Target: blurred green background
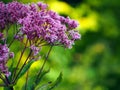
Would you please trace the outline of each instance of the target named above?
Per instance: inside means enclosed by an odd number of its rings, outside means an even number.
[[[49,4],[49,8],[57,12],[62,15],[67,16],[76,20],[79,21],[80,25],[78,28],[82,36],[81,40],[76,41],[76,43],[73,47],[73,48],[69,50],[61,47],[54,47],[53,51],[51,52],[47,66],[51,68],[51,69],[50,73],[46,75],[45,80],[50,81],[54,81],[60,72],[62,71],[63,75],[63,80],[60,85],[56,88],[53,90],[120,90],[120,29],[120,0],[40,0],[42,1],[48,4]],[[35,2],[40,1],[38,0],[18,0],[18,1],[26,3]],[[32,69],[37,68],[34,66],[39,66],[39,64],[35,64]],[[19,83],[23,82],[25,81],[22,78]],[[11,0],[1,0],[7,2]],[[15,87],[19,89],[19,84]]]

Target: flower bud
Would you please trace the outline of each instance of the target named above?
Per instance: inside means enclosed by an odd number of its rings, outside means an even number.
[[[15,53],[11,52],[10,51],[9,58],[14,58],[14,54]]]
[[[0,34],[0,39],[2,39],[3,38],[3,34],[1,32]]]

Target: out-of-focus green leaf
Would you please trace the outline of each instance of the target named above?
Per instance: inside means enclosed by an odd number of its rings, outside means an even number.
[[[51,90],[57,86],[62,80],[62,72],[61,72],[56,80],[56,81],[51,84],[49,89],[47,90]]]
[[[48,84],[43,84],[42,86],[38,86],[35,90],[50,90],[48,88],[51,83],[51,82],[46,83]]]
[[[36,84],[39,84],[41,80],[50,70],[49,68],[47,71],[43,71],[39,77],[38,78],[36,82]]]
[[[36,84],[34,82],[36,77],[34,75],[33,77],[29,77],[27,83],[26,90],[33,90],[33,86]],[[22,90],[25,90],[25,84],[22,88]]]
[[[4,90],[12,90],[12,87],[4,87]]]
[[[34,75],[29,77],[27,82],[27,86],[26,89],[29,90],[35,90],[33,89],[37,87],[35,86],[39,86],[38,85],[42,79],[50,70],[50,69],[47,70],[42,72],[40,76],[38,78],[36,82],[35,83],[36,77],[37,74]],[[25,86],[25,84],[23,87],[24,90]]]
[[[20,73],[18,77],[18,79],[25,74],[32,64],[33,64],[34,60],[30,60],[24,67]]]
[[[61,72],[55,82],[51,83],[53,82],[48,82],[48,83],[43,85],[36,88],[35,90],[53,90],[57,85],[58,87],[58,83],[59,85],[62,79],[62,74]]]
[[[4,45],[4,41],[2,40],[0,40],[0,44]]]

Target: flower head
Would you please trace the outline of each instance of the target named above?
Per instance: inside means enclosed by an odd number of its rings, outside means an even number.
[[[4,45],[0,44],[0,71],[6,75],[7,76],[9,76],[9,72],[7,67],[6,66],[7,61],[9,57],[9,49],[8,49],[6,44]]]
[[[0,39],[4,38],[3,37],[3,33],[0,32]]]
[[[33,52],[33,56],[35,56],[39,53],[40,49],[40,48],[37,47],[33,45],[30,47]]]
[[[27,14],[28,10],[27,6],[23,4],[16,1],[12,1],[14,2],[11,2],[7,4],[6,3],[7,15],[8,15],[7,18],[10,23],[15,23],[16,22],[21,18],[25,17]]]
[[[5,4],[2,2],[0,2],[0,30],[3,30],[5,27],[6,23],[6,19],[5,14],[6,16],[6,11]]]
[[[48,5],[41,2],[38,2],[37,4],[40,9],[43,10],[47,9]]]
[[[47,5],[42,3],[38,3],[37,5],[42,8],[39,10],[33,10],[28,13],[27,16],[21,19],[20,18],[18,22],[21,26],[21,28],[20,29],[24,35],[26,35],[29,40],[35,40],[37,37],[37,40],[41,40],[41,39],[47,43],[50,44],[54,45],[59,44],[64,46],[68,48],[71,48],[74,43],[74,40],[80,39],[80,34],[77,32],[73,30],[78,26],[78,23],[76,21],[69,18],[64,18],[66,17],[61,16],[55,12],[50,10],[47,10]]]
[[[9,58],[14,58],[14,53],[12,52],[9,53]]]
[[[34,41],[35,41],[37,37],[38,42],[39,41],[41,40],[45,42],[46,43],[50,44],[55,45],[57,44],[62,45],[67,48],[72,47],[72,44],[73,46],[75,40],[80,39],[80,34],[78,32],[74,31],[78,25],[78,23],[74,20],[70,19],[69,17],[65,18],[66,17],[61,16],[55,12],[50,10],[48,10],[48,5],[41,2],[39,2],[36,4],[33,3],[28,5],[23,4],[16,1],[14,1],[7,4],[0,2],[0,29],[4,29],[7,22],[8,23],[16,23],[16,22],[21,25],[20,30],[20,31],[22,35],[18,35],[18,34],[14,37],[19,40],[20,40],[24,39],[21,37],[27,36],[28,39]]]

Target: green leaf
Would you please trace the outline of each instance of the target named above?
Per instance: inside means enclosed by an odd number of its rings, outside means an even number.
[[[30,60],[24,67],[20,73],[18,77],[18,79],[25,74],[32,64],[33,64],[34,60]]]
[[[58,77],[55,81],[56,82],[51,83],[53,82],[48,82],[48,83],[41,86],[39,86],[34,90],[52,90],[54,88],[61,82],[62,78],[62,73],[60,73]]]
[[[28,77],[27,85],[26,90],[34,90],[33,86],[34,86],[35,83],[34,82],[36,77],[34,76],[30,77]],[[22,90],[25,90],[25,85],[23,85]]]
[[[4,41],[2,40],[0,40],[0,44],[4,45]]]
[[[11,67],[10,69],[9,67],[9,72],[10,70],[11,74],[8,78],[11,82],[13,74],[13,72],[14,72],[16,68],[15,67]]]
[[[2,89],[7,90],[13,90],[13,89],[12,85],[11,87],[5,87]]]
[[[48,70],[42,72],[40,76],[38,78],[36,84],[38,85],[43,77],[50,71],[50,67]]]
[[[59,84],[60,84],[60,83],[62,80],[62,72],[61,72],[55,82],[51,84],[49,89],[47,90],[52,90],[54,88]]]
[[[49,90],[49,87],[52,82],[48,82],[47,84],[44,84],[40,86],[40,85],[34,90]]]
[[[26,90],[34,90],[38,85],[42,79],[43,77],[44,76],[51,70],[49,69],[45,71],[41,73],[42,74],[38,77],[37,82],[35,82],[36,78],[36,75],[34,75],[28,78],[27,85],[27,86]],[[22,90],[24,90],[25,86],[26,85],[24,85]],[[38,86],[38,88],[39,88],[39,87]]]

